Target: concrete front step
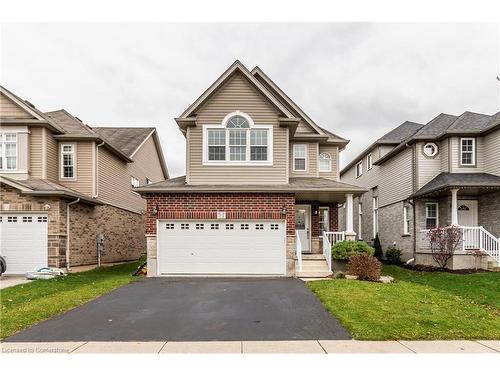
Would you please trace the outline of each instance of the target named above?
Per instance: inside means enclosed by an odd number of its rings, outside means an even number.
[[[304,270],[300,272],[296,272],[296,276],[300,278],[326,278],[332,275],[333,273],[330,271],[304,271]]]
[[[309,254],[303,253],[302,255],[302,259],[305,260],[325,260],[325,258],[323,254]]]

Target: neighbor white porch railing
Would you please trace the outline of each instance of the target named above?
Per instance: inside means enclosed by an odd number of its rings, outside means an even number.
[[[481,250],[483,251],[492,257],[498,262],[500,262],[500,239],[495,237],[481,226],[479,227],[466,227],[462,226],[462,251],[475,250]]]
[[[302,246],[299,235],[298,231],[296,229],[296,254],[298,265],[298,272],[301,272],[302,270]]]

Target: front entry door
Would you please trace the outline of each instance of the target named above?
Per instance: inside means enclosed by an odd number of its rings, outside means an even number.
[[[458,224],[462,226],[473,227],[478,227],[478,200],[457,200],[458,212]]]
[[[296,206],[296,228],[298,235],[298,239],[300,240],[302,248],[302,252],[311,252],[310,243],[310,206]]]

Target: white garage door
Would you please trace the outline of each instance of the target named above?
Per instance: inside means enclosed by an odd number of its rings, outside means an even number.
[[[158,260],[159,274],[214,274],[237,275],[286,275],[285,222],[281,221],[176,221],[159,220],[158,225]]]
[[[1,215],[0,250],[0,254],[5,257],[7,265],[7,270],[5,274],[22,274],[47,265],[48,220],[47,215],[39,214],[23,214],[5,213]]]

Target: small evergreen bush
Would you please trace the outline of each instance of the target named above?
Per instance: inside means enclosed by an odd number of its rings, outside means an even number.
[[[379,237],[377,232],[373,244],[374,251],[375,249],[374,255],[379,261],[383,260],[383,252]]]
[[[401,262],[401,255],[402,251],[399,249],[395,247],[390,247],[386,250],[385,255],[385,256],[387,260],[390,264],[400,264]]]
[[[365,242],[363,241],[342,241],[336,243],[332,248],[332,258],[336,260],[348,260],[352,256],[361,253],[367,253],[373,256],[374,249]]]

